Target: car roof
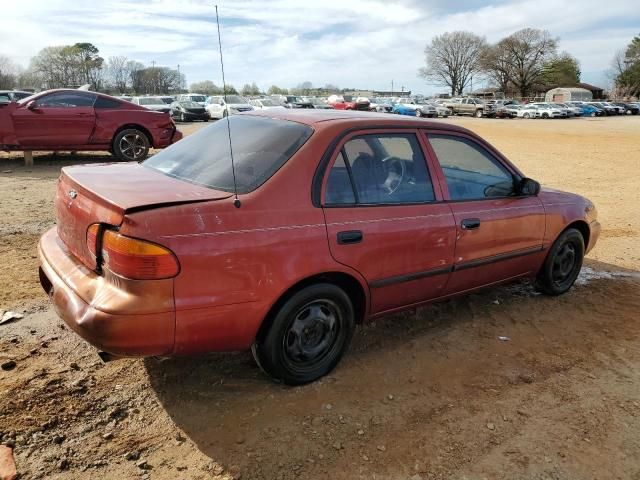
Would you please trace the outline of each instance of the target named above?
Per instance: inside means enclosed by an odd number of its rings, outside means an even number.
[[[382,127],[433,128],[473,134],[469,130],[452,124],[427,120],[409,116],[399,116],[381,113],[347,110],[323,109],[277,109],[275,110],[262,110],[243,113],[240,115],[251,115],[291,121],[312,126],[327,126],[327,124],[342,124],[355,127],[377,126]]]

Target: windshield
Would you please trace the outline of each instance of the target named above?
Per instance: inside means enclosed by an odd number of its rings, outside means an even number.
[[[139,104],[142,105],[165,105],[165,103],[161,98],[149,97],[144,97],[139,99]]]
[[[236,181],[238,193],[248,193],[261,185],[273,175],[307,140],[313,132],[312,128],[298,123],[255,116],[227,116],[231,134]],[[207,187],[230,192],[234,191],[233,173],[229,148],[229,133],[226,122],[217,122],[212,125],[198,131],[148,159],[143,165],[163,173],[169,176]]]
[[[231,104],[243,104],[248,103],[242,97],[235,95],[228,95],[226,98],[226,103]]]
[[[206,101],[206,97],[201,95],[194,95],[190,96],[191,101],[196,102],[204,102]]]
[[[265,99],[261,99],[260,101],[263,106],[278,106],[276,103],[271,100]]]

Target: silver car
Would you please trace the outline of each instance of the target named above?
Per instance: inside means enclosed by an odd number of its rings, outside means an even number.
[[[162,97],[156,96],[136,96],[131,99],[130,102],[144,107],[148,109],[164,113],[170,113],[172,107],[164,101]]]

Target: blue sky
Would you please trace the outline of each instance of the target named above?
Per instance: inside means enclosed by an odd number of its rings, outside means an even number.
[[[415,92],[430,93],[446,90],[436,85],[428,85],[416,75],[424,61],[423,48],[434,35],[453,30],[471,30],[493,42],[521,28],[530,27],[547,29],[560,40],[560,48],[576,56],[580,62],[584,81],[606,86],[608,70],[615,52],[625,47],[634,35],[640,34],[640,11],[638,0],[516,0],[512,1],[448,0],[333,0],[313,1],[291,0],[219,0],[227,82],[239,87],[254,81],[265,90],[273,83],[287,88],[308,80],[319,86],[329,83],[344,87],[379,89],[402,86]],[[3,19],[0,34],[0,55],[7,55],[24,66],[42,47],[91,41],[99,48],[102,56],[123,55],[145,63],[175,67],[179,64],[189,83],[206,79],[221,83],[213,0],[148,0],[144,1],[106,0],[23,0],[19,1],[1,1]]]

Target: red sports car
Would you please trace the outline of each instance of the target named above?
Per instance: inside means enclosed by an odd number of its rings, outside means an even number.
[[[16,102],[0,103],[0,150],[31,150],[108,151],[124,161],[140,161],[147,157],[149,148],[163,148],[183,138],[168,114],[151,111],[143,107],[105,95],[87,91],[60,89],[39,93]]]
[[[554,296],[570,289],[581,268],[583,257],[596,243],[600,229],[592,202],[575,194],[543,189],[479,137],[462,127],[410,117],[332,110],[284,110],[235,115],[229,119],[234,163],[230,155],[227,122],[217,122],[141,163],[64,167],[55,200],[57,224],[39,241],[40,279],[63,320],[90,343],[115,356],[177,355],[201,352],[252,349],[257,362],[270,375],[291,385],[312,381],[331,371],[346,350],[357,322],[517,278],[532,277],[543,292]]]

